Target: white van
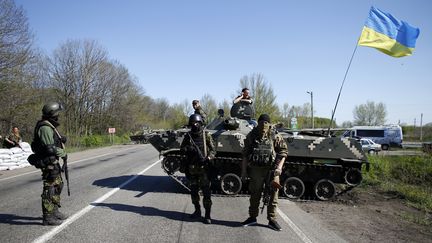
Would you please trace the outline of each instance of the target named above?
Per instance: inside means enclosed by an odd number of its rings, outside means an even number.
[[[382,126],[355,126],[350,129],[343,134],[344,137],[365,138],[370,139],[376,143],[381,144],[382,150],[388,150],[390,146],[401,147],[402,149],[403,136],[402,132],[402,128],[398,125],[386,125]]]

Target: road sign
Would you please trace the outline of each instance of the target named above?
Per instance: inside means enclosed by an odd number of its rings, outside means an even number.
[[[113,134],[115,133],[115,128],[108,128],[108,133]]]

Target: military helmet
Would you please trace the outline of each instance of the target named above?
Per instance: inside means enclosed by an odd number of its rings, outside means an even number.
[[[43,106],[42,112],[43,116],[48,117],[53,117],[58,116],[59,112],[63,110],[63,106],[60,104],[56,102],[49,102]]]
[[[189,118],[189,125],[191,125],[198,122],[202,124],[203,122],[202,117],[198,114],[192,114]]]

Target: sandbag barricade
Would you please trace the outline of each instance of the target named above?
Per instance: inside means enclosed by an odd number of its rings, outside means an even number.
[[[10,170],[32,166],[28,163],[27,159],[29,155],[33,153],[30,144],[26,142],[21,142],[20,144],[21,148],[17,147],[16,147],[9,149],[1,148],[0,151],[0,171],[3,170]]]

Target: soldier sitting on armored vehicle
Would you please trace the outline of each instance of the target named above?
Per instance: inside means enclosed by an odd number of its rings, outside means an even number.
[[[249,89],[247,88],[243,88],[242,91],[242,93],[234,99],[233,104],[236,104],[240,102],[240,101],[245,102],[252,105],[253,101],[250,95],[249,94]]]

